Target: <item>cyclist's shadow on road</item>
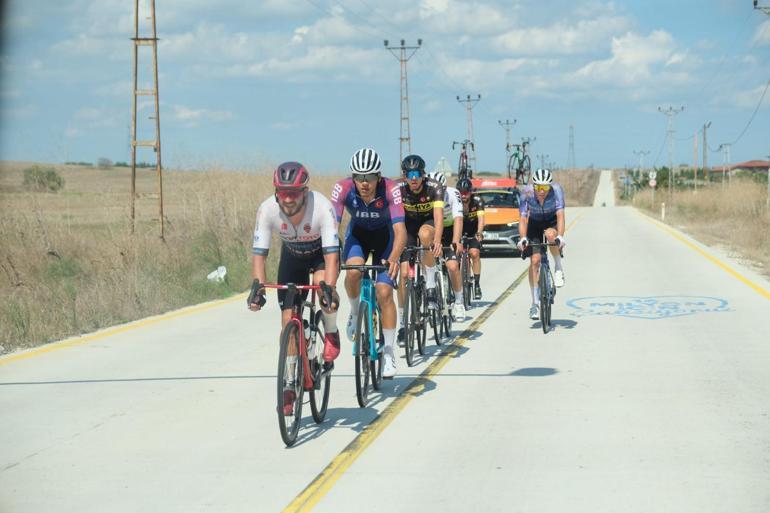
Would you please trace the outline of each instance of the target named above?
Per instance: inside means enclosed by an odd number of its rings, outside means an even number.
[[[567,329],[568,330],[574,329],[577,326],[578,322],[570,319],[551,319],[551,330]],[[540,321],[536,321],[532,323],[531,328],[535,328],[539,329],[543,326]]]

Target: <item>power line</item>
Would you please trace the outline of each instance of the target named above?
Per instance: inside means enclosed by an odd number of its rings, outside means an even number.
[[[729,144],[734,144],[738,142],[745,134],[748,129],[752,123],[758,111],[761,106],[766,93],[770,84],[770,78],[766,84],[763,92],[749,120],[746,125],[742,131],[734,141]]]

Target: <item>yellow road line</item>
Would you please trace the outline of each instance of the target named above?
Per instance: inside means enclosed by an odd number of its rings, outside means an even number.
[[[282,513],[297,513],[310,511],[329,491],[344,473],[410,402],[415,397],[422,393],[427,382],[438,373],[451,359],[498,307],[513,291],[527,275],[526,269],[503,293],[472,322],[470,326],[459,335],[418,377],[414,379],[401,395],[397,397],[353,440],[340,452],[302,492],[284,509]]]
[[[185,308],[164,314],[143,319],[106,329],[90,334],[70,338],[25,351],[0,357],[0,366],[13,362],[83,344],[158,323],[159,322],[189,315],[207,310],[245,298],[245,293],[223,299],[205,303]]]
[[[473,321],[422,373],[412,381],[402,394],[397,397],[317,475],[315,479],[284,509],[282,513],[298,513],[309,512],[332,488],[345,472],[410,402],[415,397],[421,394],[429,380],[440,372],[443,368],[459,351],[483,323],[495,312],[498,307],[528,275],[528,266],[501,295]],[[579,214],[568,226],[565,231],[570,229],[583,215]]]
[[[752,281],[719,259],[693,243],[679,233],[668,226],[660,222],[637,210],[642,217],[652,224],[681,242],[698,253],[702,256],[716,265],[724,271],[751,288],[767,299],[770,299],[770,291]]]

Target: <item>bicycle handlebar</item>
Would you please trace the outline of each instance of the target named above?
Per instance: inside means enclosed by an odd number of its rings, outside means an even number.
[[[343,270],[357,270],[361,272],[365,272],[370,270],[381,271],[385,271],[389,270],[389,267],[384,265],[357,264],[352,264],[350,265],[346,264],[339,267]]]

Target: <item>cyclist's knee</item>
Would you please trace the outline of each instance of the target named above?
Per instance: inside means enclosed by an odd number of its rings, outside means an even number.
[[[555,242],[555,239],[557,235],[557,231],[553,228],[549,228],[545,230],[545,236],[548,242],[551,243]]]
[[[376,296],[378,303],[382,307],[389,304],[393,303],[393,288],[385,284],[378,284],[376,287]]]

